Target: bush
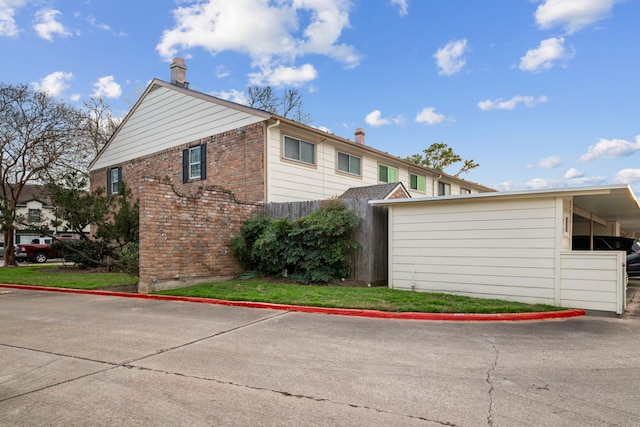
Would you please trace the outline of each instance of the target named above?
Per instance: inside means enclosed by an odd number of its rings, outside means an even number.
[[[131,242],[126,244],[117,256],[115,264],[118,269],[123,272],[135,277],[139,276],[139,242]]]
[[[83,269],[92,268],[100,266],[104,266],[106,261],[113,257],[113,247],[109,244],[103,241],[85,240],[57,240],[52,245],[65,260],[77,264],[79,268]]]
[[[263,214],[258,215],[245,223],[238,234],[231,241],[232,248],[243,266],[248,270],[257,270],[265,274],[274,275],[287,274],[304,282],[325,282],[344,277],[348,274],[348,255],[351,250],[357,248],[357,244],[351,240],[351,233],[357,227],[359,220],[356,215],[339,202],[332,203],[296,221],[290,221],[286,219],[273,219]]]

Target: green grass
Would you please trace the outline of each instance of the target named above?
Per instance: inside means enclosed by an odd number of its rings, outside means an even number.
[[[157,292],[157,294],[222,299],[232,301],[246,301],[321,307],[367,309],[394,312],[461,313],[512,313],[557,311],[563,308],[546,305],[532,305],[498,300],[480,299],[453,295],[403,291],[380,287],[357,287],[289,284],[270,283],[251,279],[237,279],[232,281],[209,283],[186,288]],[[45,265],[23,265],[13,268],[0,268],[0,283],[19,284],[92,290],[137,283],[137,279],[123,273],[101,272],[87,272],[71,266]]]
[[[70,288],[90,290],[137,283],[137,278],[135,278],[123,273],[101,272],[89,272],[80,270],[73,266],[45,265],[21,265],[18,267],[6,267],[0,268],[0,283]]]
[[[159,294],[181,296],[211,298],[233,301],[246,301],[337,308],[369,309],[392,312],[464,313],[508,313],[557,311],[563,308],[546,305],[533,305],[490,299],[482,299],[444,294],[413,292],[377,287],[357,287],[323,286],[267,283],[259,280],[232,280],[230,281],[204,284],[186,288],[157,292]]]

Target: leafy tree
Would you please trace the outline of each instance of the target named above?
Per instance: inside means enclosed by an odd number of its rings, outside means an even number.
[[[84,156],[86,139],[82,137],[82,123],[84,116],[80,111],[58,100],[43,92],[35,91],[23,84],[16,85],[0,83],[0,157],[1,161],[0,176],[0,226],[4,231],[5,265],[16,265],[13,242],[16,228],[16,206],[27,183],[43,182],[55,180],[73,165],[78,165]]]
[[[472,159],[468,160],[463,160],[461,156],[454,152],[453,149],[443,142],[431,144],[427,149],[423,150],[423,154],[419,153],[408,156],[405,160],[443,172],[445,168],[453,164],[463,161],[463,165],[459,171],[454,176],[458,177],[462,173],[467,173],[471,170],[479,166],[479,164],[475,163]]]
[[[289,88],[284,90],[281,95],[276,94],[274,90],[271,86],[250,86],[247,91],[247,106],[263,110],[273,114],[277,114],[283,117],[291,119],[300,123],[307,124],[312,122],[311,115],[304,111],[302,96],[300,92],[296,89]]]

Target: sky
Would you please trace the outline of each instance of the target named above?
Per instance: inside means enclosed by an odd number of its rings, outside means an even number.
[[[304,110],[312,116],[311,125],[352,140],[356,128],[364,128],[368,146],[403,158],[420,152],[435,142],[444,142],[464,159],[472,159],[480,166],[460,177],[502,191],[619,184],[628,184],[640,198],[640,2],[636,0],[156,0],[152,2],[80,0],[0,0],[0,83],[27,84],[78,107],[92,96],[102,96],[117,116],[124,116],[152,79],[170,80],[169,63],[174,56],[186,59],[189,88],[240,103],[249,85],[270,85],[278,91],[295,87],[303,95]],[[455,175],[462,163],[445,170]]]

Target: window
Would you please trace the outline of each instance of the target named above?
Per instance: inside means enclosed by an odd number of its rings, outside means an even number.
[[[122,171],[121,167],[112,168],[107,170],[107,194],[110,195],[114,194],[118,194],[121,186],[122,176]]]
[[[28,209],[28,222],[32,223],[36,223],[41,221],[41,210],[39,209]]]
[[[441,196],[447,195],[451,195],[451,188],[450,184],[441,182],[439,182],[438,187],[439,188],[438,195]]]
[[[360,176],[361,174],[361,158],[359,157],[344,153],[338,151],[338,171],[346,173],[353,175]]]
[[[426,177],[424,176],[414,174],[410,174],[410,189],[422,192],[426,192]]]
[[[183,184],[191,180],[202,180],[206,179],[206,143],[198,146],[188,148],[183,151]]]
[[[392,183],[398,182],[398,169],[384,165],[379,165],[379,182]]]
[[[311,143],[287,136],[284,136],[283,158],[296,161],[312,165],[315,165],[315,145]]]
[[[460,189],[460,194],[471,194],[471,190],[463,188]]]

